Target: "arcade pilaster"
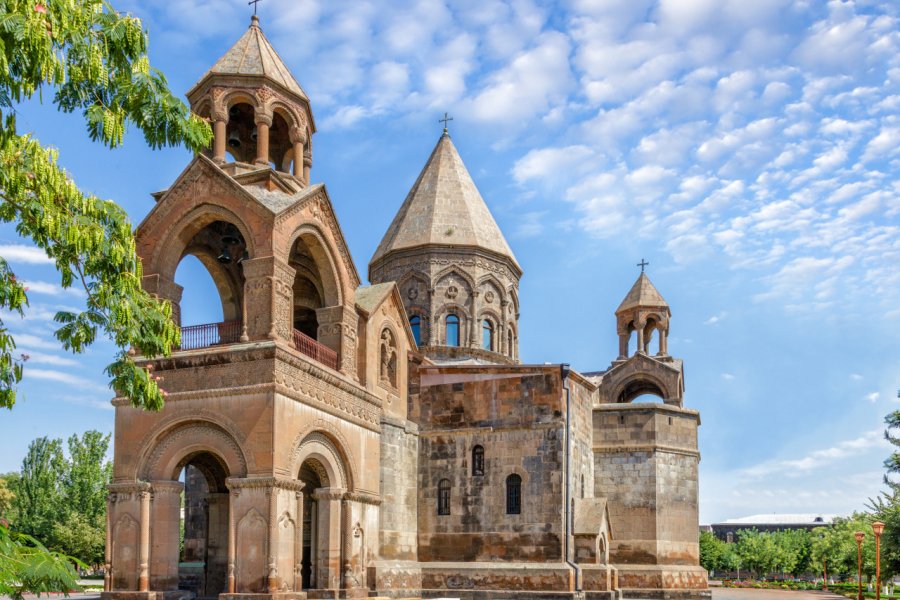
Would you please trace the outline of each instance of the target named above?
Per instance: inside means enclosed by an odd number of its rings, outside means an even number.
[[[172,306],[172,318],[175,323],[180,326],[181,322],[180,302],[182,298],[183,291],[183,287],[173,281],[175,280],[157,273],[142,276],[142,286],[145,291],[152,296],[169,301]]]
[[[273,256],[245,260],[242,264],[245,279],[244,294],[244,326],[248,340],[273,339],[291,340],[292,326],[292,306],[293,298],[292,283],[295,271],[288,264]]]
[[[181,494],[185,485],[176,481],[155,481],[151,483],[152,493],[152,500],[150,514],[151,529],[150,536],[150,588],[154,590],[178,590],[178,565],[180,554]]]
[[[342,502],[345,492],[344,488],[320,488],[313,493],[313,497],[318,503],[319,525],[318,536],[320,542],[317,579],[320,588],[331,589],[339,589],[341,585],[341,561],[342,539],[341,535],[342,523]]]
[[[358,317],[354,309],[346,306],[334,306],[316,310],[317,319],[319,324],[318,333],[318,341],[338,353],[338,365],[341,372],[356,379],[357,373],[357,331]]]

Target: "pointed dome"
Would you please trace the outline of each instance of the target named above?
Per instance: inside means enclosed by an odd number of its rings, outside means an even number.
[[[521,271],[516,259],[447,133],[443,134],[370,261],[374,263],[394,251],[430,245],[474,247],[485,249],[507,258]]]
[[[668,308],[669,306],[655,287],[651,282],[648,276],[643,271],[637,280],[619,306],[616,311],[617,314],[637,307],[654,308]]]
[[[258,18],[254,15],[251,20],[251,25],[241,38],[223,55],[192,89],[188,96],[212,75],[231,75],[264,77],[279,85],[287,91],[308,101],[308,97],[261,30]]]

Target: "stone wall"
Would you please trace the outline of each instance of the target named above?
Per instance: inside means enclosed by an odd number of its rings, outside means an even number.
[[[419,538],[419,557],[421,561],[558,561],[562,559],[565,401],[558,368],[525,369],[510,367],[422,367],[420,401],[419,501],[418,514]],[[506,514],[506,480],[512,473],[521,476],[521,514]],[[445,478],[451,483],[450,515],[438,515],[438,485]],[[473,474],[471,460],[474,445],[484,447],[484,475]]]

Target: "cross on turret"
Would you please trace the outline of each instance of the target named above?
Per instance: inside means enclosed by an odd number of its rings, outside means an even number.
[[[445,112],[443,118],[438,121],[444,123],[444,127],[443,132],[444,134],[448,134],[448,122],[452,120],[453,120],[453,118],[449,116],[447,112]]]
[[[253,5],[254,15],[257,15],[257,7],[258,3],[262,0],[250,0],[247,5]]]
[[[649,265],[650,263],[646,261],[642,258],[640,264],[639,262],[636,266],[642,267],[641,268],[641,273],[644,273],[645,269],[645,267]]]

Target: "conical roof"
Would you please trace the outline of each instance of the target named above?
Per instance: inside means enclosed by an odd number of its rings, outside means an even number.
[[[616,311],[617,314],[624,311],[638,307],[663,307],[667,308],[669,306],[655,287],[651,282],[648,276],[642,272],[637,280],[621,303]]]
[[[394,251],[429,245],[476,247],[488,250],[509,258],[515,266],[519,266],[509,246],[459,155],[447,132],[442,136],[383,238],[372,259],[373,263]]]
[[[251,20],[251,25],[241,38],[222,56],[194,87],[195,90],[209,75],[227,75],[258,76],[265,77],[292,93],[308,101],[308,97],[261,30],[258,18],[254,15]]]

